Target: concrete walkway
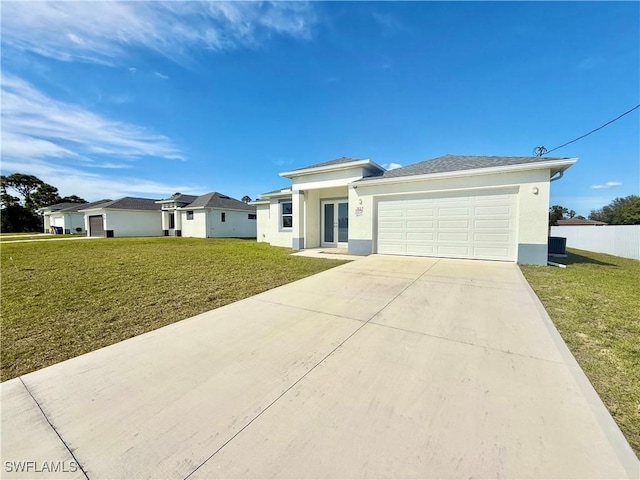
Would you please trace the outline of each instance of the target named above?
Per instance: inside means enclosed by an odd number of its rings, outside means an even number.
[[[639,478],[639,462],[557,333],[515,264],[507,263],[371,256],[2,384],[2,477],[12,478],[18,462],[31,461],[30,478],[370,478]],[[53,464],[67,472],[35,472]]]

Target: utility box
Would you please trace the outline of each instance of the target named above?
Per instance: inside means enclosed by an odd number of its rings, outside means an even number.
[[[566,256],[566,237],[548,237],[548,255],[561,255]]]

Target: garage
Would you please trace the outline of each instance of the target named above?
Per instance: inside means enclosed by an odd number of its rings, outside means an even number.
[[[99,236],[105,236],[104,223],[103,216],[101,215],[88,216],[89,226],[89,235],[98,237]]]
[[[471,191],[441,194],[427,194],[379,199],[377,209],[377,253],[386,254],[515,261],[517,257],[516,201],[517,191],[494,190],[481,192]]]

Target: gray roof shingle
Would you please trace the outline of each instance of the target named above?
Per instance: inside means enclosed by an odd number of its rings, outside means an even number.
[[[64,210],[68,208],[72,207],[79,204],[77,204],[70,202],[65,202],[57,204],[56,204],[41,208],[40,210],[49,210],[53,212]]]
[[[255,207],[238,200],[217,192],[212,192],[207,194],[199,196],[192,202],[184,207],[185,209],[194,208],[207,208],[230,209],[240,210],[255,211]]]
[[[365,159],[346,157],[340,157],[340,158],[307,166],[291,170],[292,171],[304,170],[314,168],[327,166],[336,165],[358,161],[365,160]]]
[[[98,201],[86,203],[77,203],[70,207],[66,208],[62,211],[66,213],[79,212],[77,211],[82,210],[96,207],[98,205],[112,201],[107,199],[103,199]]]
[[[89,207],[85,206],[79,210],[85,210],[89,208],[116,209],[142,210],[155,211],[161,210],[161,205],[156,203],[158,199],[152,199],[136,197],[123,197],[123,198]]]
[[[560,160],[569,159],[566,157],[528,157],[486,156],[450,155],[445,155],[431,160],[424,161],[403,167],[386,171],[383,174],[359,180],[373,180],[393,178],[409,176],[422,175],[496,167]]]
[[[198,197],[195,195],[179,194],[181,195],[174,196],[161,200],[162,201],[174,201],[177,203],[181,203],[188,204],[194,201]]]

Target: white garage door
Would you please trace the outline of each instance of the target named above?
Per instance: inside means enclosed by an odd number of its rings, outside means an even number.
[[[516,261],[516,223],[515,194],[507,193],[476,193],[471,193],[398,198],[378,201],[378,223],[377,252],[383,254],[408,255],[498,260]]]

